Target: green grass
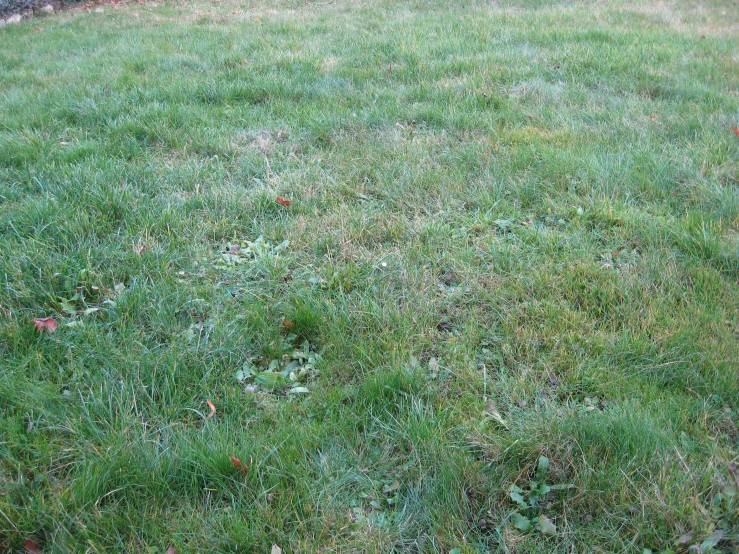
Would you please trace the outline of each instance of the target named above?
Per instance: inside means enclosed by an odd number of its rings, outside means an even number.
[[[0,548],[18,552],[29,538],[49,552],[268,552],[274,543],[286,552],[417,552],[421,553],[682,552],[719,530],[725,533],[713,552],[737,552],[739,537],[739,140],[730,128],[739,124],[739,6],[735,0],[643,2],[279,2],[225,1],[106,5],[104,13],[75,10],[0,31]],[[573,484],[534,508],[556,523],[555,536],[519,532],[509,520],[517,506],[508,495],[513,485],[528,491],[541,455],[549,458],[548,484]],[[277,359],[282,370],[303,342],[320,355],[301,382],[310,393],[271,392],[247,376]],[[54,315],[60,326],[54,334],[36,332],[32,319]],[[246,250],[261,235],[267,244]],[[249,466],[242,473],[230,456]]]

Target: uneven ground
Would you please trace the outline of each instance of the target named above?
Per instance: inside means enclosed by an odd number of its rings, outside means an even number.
[[[705,551],[736,552],[739,546],[739,137],[730,129],[739,123],[739,5],[736,0],[693,2],[337,2],[195,2],[106,5],[103,12],[75,10],[0,31],[0,549],[20,550],[28,538],[48,552],[267,552],[276,543],[286,552],[683,552],[696,543]],[[37,332],[32,319],[54,315],[57,332]],[[568,486],[535,498],[541,482]],[[523,532],[523,516],[544,529]],[[549,459],[549,471],[536,473],[541,455]]]

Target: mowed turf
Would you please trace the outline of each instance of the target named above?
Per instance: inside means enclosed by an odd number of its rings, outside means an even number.
[[[550,553],[611,552],[737,552],[739,545],[739,138],[739,5],[735,0],[641,2],[225,1],[109,4],[101,12],[79,9],[0,30],[0,550],[21,551],[30,539],[47,552],[269,552],[274,543],[284,552]],[[56,332],[38,331],[32,320],[54,316]],[[539,496],[541,483],[564,486]]]

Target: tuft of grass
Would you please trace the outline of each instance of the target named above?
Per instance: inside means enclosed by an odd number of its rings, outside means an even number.
[[[688,552],[735,552],[739,546],[739,373],[739,141],[731,129],[739,123],[738,5],[732,0],[607,3],[531,1],[309,3],[226,0],[105,5],[102,12],[78,10],[0,30],[0,519],[0,549],[19,552],[28,538],[50,552],[203,552],[268,552],[274,543],[287,552]],[[546,485],[569,484],[526,505],[527,518],[552,523],[545,533],[517,529],[511,491],[542,491],[541,457],[548,459]],[[53,316],[60,325],[54,334],[37,332],[32,319]],[[265,386],[252,374],[271,370],[274,386]]]

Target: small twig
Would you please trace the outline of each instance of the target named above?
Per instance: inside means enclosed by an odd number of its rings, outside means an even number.
[[[686,463],[683,457],[676,446],[674,448],[678,457],[686,471],[691,478],[692,479],[694,479],[693,475],[690,469]]]
[[[9,517],[1,510],[0,509],[0,514],[7,520],[16,532],[20,532],[19,531],[17,527]]]
[[[265,155],[264,157],[266,166],[266,178],[268,182],[271,182],[271,170],[270,165],[268,159],[269,158]]]

